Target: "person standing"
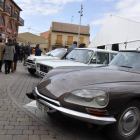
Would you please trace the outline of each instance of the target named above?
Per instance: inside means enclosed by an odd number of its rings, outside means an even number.
[[[2,72],[2,68],[3,58],[3,51],[4,43],[2,43],[3,41],[2,37],[0,37],[0,72]]]
[[[29,43],[25,46],[25,55],[24,64],[22,65],[26,66],[26,61],[28,57],[29,56],[30,56],[31,51],[30,46],[31,42],[27,42]]]
[[[40,45],[38,43],[36,46],[35,53],[36,51],[35,56],[41,56],[41,52],[42,52],[40,48]]]
[[[15,49],[16,53],[14,55],[14,71],[18,70],[17,69],[17,64],[20,52],[19,47],[19,45],[16,41],[15,43]]]
[[[19,59],[21,62],[22,64],[23,56],[23,42],[20,47],[19,45]]]
[[[46,54],[47,53],[47,49],[45,48],[44,47],[43,54]]]
[[[73,49],[77,48],[77,43],[78,42],[74,41],[72,46],[69,46],[67,52],[68,50],[68,55]]]
[[[9,74],[10,72],[11,64],[14,59],[15,49],[15,45],[14,47],[13,40],[10,38],[8,38],[8,42],[4,45],[3,52],[3,59],[5,62],[5,74]]]

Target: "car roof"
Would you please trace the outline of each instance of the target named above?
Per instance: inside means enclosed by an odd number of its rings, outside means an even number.
[[[140,53],[140,50],[121,50],[118,52],[133,52]]]
[[[94,51],[103,52],[115,53],[119,53],[116,51],[108,50],[102,49],[90,48],[74,48],[78,50],[81,49],[82,51],[82,49],[86,50],[90,50]]]

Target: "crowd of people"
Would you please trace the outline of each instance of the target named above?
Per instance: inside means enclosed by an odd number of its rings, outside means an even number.
[[[4,42],[3,38],[0,37],[0,72],[2,72],[2,66],[5,62],[5,74],[9,74],[10,72],[13,73],[17,70],[17,63],[18,61],[22,63],[23,59],[24,60],[23,65],[26,66],[26,61],[29,55],[30,57],[30,54],[34,54],[36,56],[41,56],[42,50],[41,52],[40,46],[38,43],[35,48],[33,48],[29,45],[31,45],[31,42],[29,42],[24,46],[23,42],[20,46],[19,44],[16,39],[17,38],[10,39],[12,38],[8,37],[7,38],[5,43],[2,42]],[[48,52],[47,51],[45,48],[43,51],[44,54]]]

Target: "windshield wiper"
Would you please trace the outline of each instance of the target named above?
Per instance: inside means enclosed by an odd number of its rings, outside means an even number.
[[[121,67],[130,68],[134,68],[133,67],[127,66],[118,66]]]

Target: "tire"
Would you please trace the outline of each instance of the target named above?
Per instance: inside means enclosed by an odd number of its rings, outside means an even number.
[[[113,124],[108,126],[108,130],[106,127],[106,133],[111,140],[133,140],[138,136],[140,129],[140,102],[138,100],[134,100],[132,101],[131,101],[121,109],[121,111],[117,114],[115,118],[116,118],[117,122]]]
[[[29,73],[33,75],[35,74],[36,70],[32,69],[30,69],[28,68]]]

